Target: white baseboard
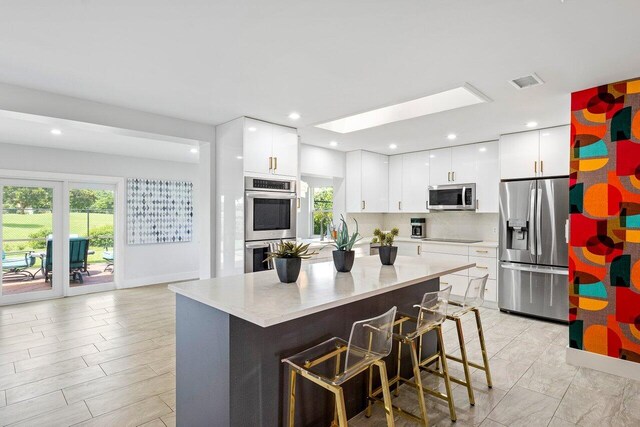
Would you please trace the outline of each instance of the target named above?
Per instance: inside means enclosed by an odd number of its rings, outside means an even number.
[[[622,377],[640,381],[640,363],[638,363],[616,358],[567,347],[566,352],[566,362],[571,365],[579,367],[584,367]]]
[[[136,279],[125,280],[122,285],[117,288],[121,289],[132,288],[136,287],[167,283],[188,280],[197,280],[199,277],[199,271],[192,271],[190,272],[185,272],[140,278]]]

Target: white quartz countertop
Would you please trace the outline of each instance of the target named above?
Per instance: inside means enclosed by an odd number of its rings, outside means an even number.
[[[332,261],[313,264],[303,263],[301,273],[296,283],[284,284],[279,281],[275,270],[251,273],[234,276],[178,283],[169,285],[169,290],[260,326],[267,327],[357,301],[473,267],[476,263],[446,262],[435,262],[415,257],[398,256],[394,266],[382,266],[377,255],[357,258],[350,273],[338,273],[335,269]]]

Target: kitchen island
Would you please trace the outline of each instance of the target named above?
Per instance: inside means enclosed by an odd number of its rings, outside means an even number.
[[[176,295],[176,334],[177,424],[185,426],[277,426],[286,423],[288,389],[282,359],[334,336],[348,339],[352,322],[384,313],[395,304],[399,311],[411,311],[413,305],[420,303],[423,293],[439,289],[439,277],[472,267],[473,263],[430,261],[424,258],[399,256],[394,266],[382,266],[377,255],[357,258],[351,273],[337,273],[332,262],[304,264],[298,282],[290,284],[279,283],[275,270],[234,276],[179,283],[168,286]],[[324,390],[308,382],[301,381],[297,390],[296,425],[328,425],[333,416],[333,399]],[[350,417],[364,408],[366,395],[365,376],[347,383],[345,390],[347,411]],[[425,351],[434,352],[434,342],[429,342]],[[410,372],[410,363],[403,364]]]

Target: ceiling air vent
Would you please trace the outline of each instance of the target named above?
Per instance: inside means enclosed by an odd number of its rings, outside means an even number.
[[[520,90],[523,89],[532,87],[544,84],[544,81],[538,76],[533,72],[532,74],[514,79],[509,81],[513,86]]]

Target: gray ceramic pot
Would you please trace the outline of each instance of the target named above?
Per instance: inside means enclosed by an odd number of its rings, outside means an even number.
[[[274,258],[277,273],[280,281],[284,283],[291,283],[296,281],[299,275],[301,267],[301,258]]]
[[[397,255],[398,248],[395,246],[379,246],[379,255],[382,265],[393,265],[396,259]]]
[[[333,253],[334,266],[338,272],[350,272],[353,266],[355,257],[355,251],[352,250],[350,251],[334,250]]]

